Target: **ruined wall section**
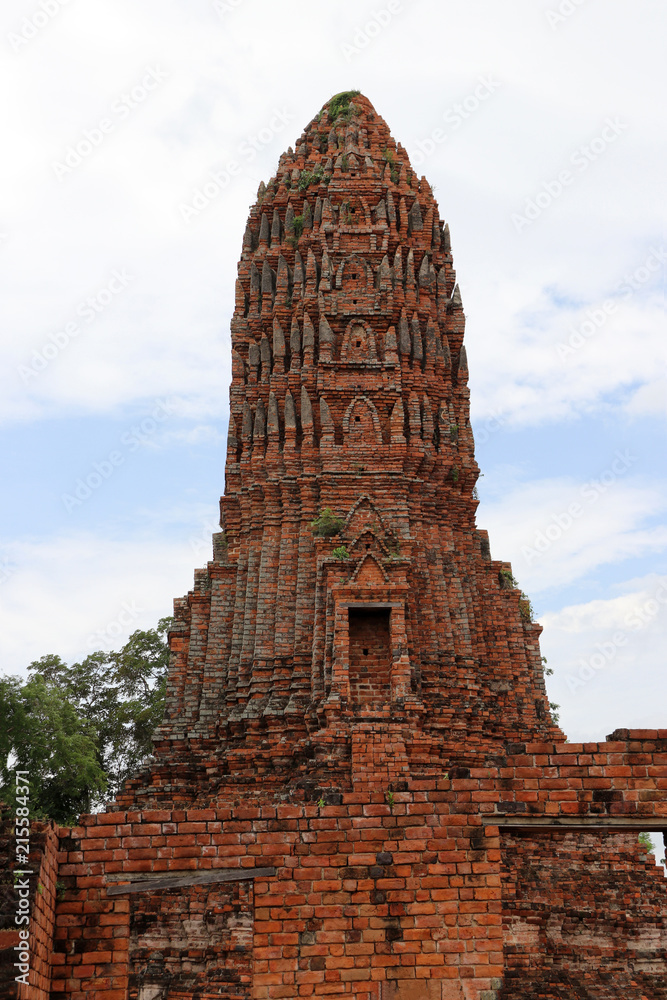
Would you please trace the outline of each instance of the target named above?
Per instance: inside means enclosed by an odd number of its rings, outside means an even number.
[[[53,957],[52,953],[58,885],[59,843],[55,824],[31,819],[29,840],[30,852],[27,860],[17,860],[14,816],[3,808],[0,824],[0,997],[7,1000],[50,1000]],[[22,949],[27,939],[18,933],[27,930],[29,934],[27,940],[28,962],[20,969]],[[29,968],[29,984],[20,983],[15,980]],[[29,896],[24,896],[22,903],[16,889],[25,885]],[[20,923],[15,922],[18,914]]]
[[[584,997],[599,1000],[642,1000],[643,996],[656,1000],[667,997],[667,915],[665,911],[665,880],[662,867],[657,867],[651,855],[648,861],[635,833],[555,831],[504,831],[501,840],[505,987],[501,994],[502,1000],[525,1000],[536,997]]]
[[[629,731],[603,744],[510,747],[506,755],[477,767],[449,765],[429,774],[428,736],[387,720],[358,723],[352,737],[353,788],[341,791],[321,786],[294,787],[281,801],[267,782],[251,788],[232,782],[202,808],[130,808],[85,818],[61,845],[66,896],[58,906],[54,994],[81,999],[100,994],[119,1000],[146,988],[154,998],[195,996],[204,988],[215,999],[338,995],[377,1000],[387,997],[450,1000],[526,1000],[532,998],[599,1000],[664,1000],[667,970],[665,911],[667,880],[637,852],[637,831],[667,825],[667,731]],[[528,829],[527,823],[548,816],[592,825],[584,831]],[[410,774],[421,754],[422,776]],[[321,738],[336,741],[331,729]]]

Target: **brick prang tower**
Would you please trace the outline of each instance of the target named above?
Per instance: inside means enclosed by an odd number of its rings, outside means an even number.
[[[491,561],[486,533],[475,530],[477,468],[470,425],[463,309],[452,260],[449,234],[427,181],[416,177],[405,153],[365,97],[345,95],[332,101],[280,161],[277,176],[260,188],[244,235],[232,325],[233,374],[225,491],[213,563],[197,574],[195,591],[177,605],[167,716],[157,750],[164,769],[162,794],[198,795],[194,762],[205,764],[208,785],[215,770],[253,787],[300,785],[351,787],[351,746],[359,734],[386,758],[387,778],[393,781],[408,769],[406,740],[428,770],[465,757],[467,764],[497,750],[509,737],[560,738],[551,720],[538,644],[539,626],[531,623],[508,565]]]
[[[507,563],[492,561],[486,534],[475,527],[477,469],[470,426],[463,311],[449,241],[428,181],[415,177],[405,152],[365,97],[351,91],[331,98],[259,191],[243,240],[232,323],[233,373],[225,490],[212,561],[196,574],[194,591],[176,603],[165,716],[152,757],[103,814],[84,816],[72,830],[45,829],[31,858],[34,916],[30,948],[37,960],[30,987],[11,987],[18,935],[1,938],[0,995],[28,1000],[285,1000],[331,996],[379,1000],[667,1000],[666,880],[638,841],[638,832],[667,829],[667,730],[617,730],[604,743],[568,744],[549,713],[536,625]]]

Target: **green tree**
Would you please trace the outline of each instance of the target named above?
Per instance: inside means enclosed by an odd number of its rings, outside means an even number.
[[[649,853],[654,853],[655,850],[652,839],[649,833],[641,832],[638,836],[638,840],[643,849]]]
[[[173,619],[163,617],[153,630],[135,632],[118,652],[93,652],[79,663],[68,665],[57,655],[49,654],[30,664],[27,683],[12,677],[0,678],[0,799],[13,802],[14,769],[29,771],[31,787],[31,809],[35,815],[50,817],[63,823],[72,822],[79,813],[98,807],[104,798],[113,798],[129,775],[133,773],[152,749],[152,735],[163,715],[169,651],[165,635]]]
[[[28,772],[30,785],[30,809],[35,816],[52,818],[64,823],[72,821],[81,812],[89,808],[94,796],[103,794],[107,786],[105,775],[99,762],[93,726],[80,716],[76,709],[62,694],[56,686],[37,674],[23,684],[15,678],[0,678],[0,721],[1,777],[0,798],[13,806],[15,799],[14,768]]]

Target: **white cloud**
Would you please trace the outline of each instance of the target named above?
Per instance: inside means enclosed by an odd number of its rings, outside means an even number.
[[[497,335],[490,343],[469,334],[473,413],[478,416],[492,410],[503,411],[508,422],[516,426],[569,419],[607,407],[609,398],[632,390],[633,395],[626,406],[632,416],[664,411],[665,365],[664,353],[665,307],[653,284],[632,293],[616,290],[623,277],[619,274],[614,289],[582,304],[556,304],[553,291],[545,291],[531,303],[521,299],[527,290],[521,286],[509,287],[494,305]],[[482,327],[491,323],[490,308],[480,294],[478,307],[472,308],[471,325]],[[647,259],[649,251],[644,251],[641,259]]]
[[[592,478],[583,483],[567,478],[518,482],[511,470],[494,485],[493,476],[489,478],[491,498],[479,507],[478,524],[489,531],[494,557],[512,562],[514,574],[527,593],[535,595],[572,583],[599,568],[631,557],[660,552],[667,546],[667,525],[646,525],[647,520],[664,511],[665,502],[656,486],[636,485],[622,477],[631,475],[632,453],[618,452],[623,458],[614,458]]]
[[[561,726],[573,741],[600,739],[618,728],[664,728],[664,650],[667,637],[667,578],[651,574],[639,580],[630,580],[616,588],[622,591],[618,596],[604,600],[596,600],[543,615],[541,621],[544,627],[540,646],[554,672],[548,683],[550,696],[561,705]]]
[[[626,404],[627,411],[632,416],[663,415],[667,414],[667,378],[656,377],[650,384],[644,385],[636,390]]]
[[[170,447],[174,445],[198,445],[208,443],[221,443],[226,441],[226,434],[220,432],[219,427],[209,424],[199,424],[191,428],[166,432],[156,440],[159,447]]]
[[[166,513],[162,520],[151,516],[152,532],[166,522],[180,521],[180,538],[163,532],[125,541],[84,532],[75,532],[48,539],[23,540],[3,545],[4,571],[0,570],[0,617],[3,673],[23,672],[30,662],[47,653],[56,653],[71,661],[99,648],[118,648],[132,631],[154,627],[158,618],[172,613],[173,598],[185,594],[192,586],[194,566],[204,565],[211,557],[211,530],[216,530],[213,509],[196,509]]]

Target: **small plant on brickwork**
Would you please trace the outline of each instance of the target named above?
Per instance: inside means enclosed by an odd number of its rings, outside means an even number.
[[[213,535],[213,557],[216,562],[226,562],[228,558],[228,550],[229,542],[224,531]]]
[[[452,424],[450,427],[450,439],[455,442],[458,438],[458,424]]]
[[[319,537],[331,537],[337,535],[344,525],[344,521],[333,513],[329,507],[323,509],[316,519],[311,522],[311,527],[313,534]]]
[[[395,159],[393,151],[387,148],[382,151],[382,156],[385,161],[390,164],[390,172],[392,181],[394,184],[398,184],[400,177],[399,171],[395,164]]]
[[[558,710],[561,704],[553,702],[549,702],[549,705],[553,723],[557,726],[560,718],[560,714]]]
[[[348,172],[348,158],[346,154],[343,154],[341,158],[341,172]],[[345,220],[349,222],[349,211],[348,214],[348,218]]]
[[[56,898],[59,900],[63,900],[65,896],[66,888],[65,882],[60,881],[56,881]]]
[[[386,800],[389,807],[391,811],[394,805],[395,797],[393,792],[390,790],[386,792]]]
[[[346,560],[350,558],[350,555],[345,545],[339,546],[333,549],[332,554],[334,558],[339,559]]]
[[[304,219],[303,215],[299,215],[294,217],[293,223],[294,225],[294,235],[297,240],[302,235],[304,224]]]
[[[305,191],[311,184],[319,184],[322,179],[323,171],[321,166],[317,166],[313,171],[303,170],[300,176],[298,186],[301,192]]]
[[[458,483],[459,477],[459,472],[458,468],[454,467],[453,467],[451,471],[451,478],[454,484]]]
[[[317,802],[318,809],[319,808],[323,808],[325,805],[325,801],[323,797],[320,797]]]
[[[44,887],[42,883],[38,882],[37,890],[40,895],[44,895]]]
[[[401,557],[400,540],[397,538],[393,538],[387,541],[387,545],[389,557],[393,559],[399,558]]]
[[[542,655],[541,660],[544,665],[544,671],[545,675],[550,676],[554,674],[553,668],[548,667],[546,666],[547,662],[547,658]]]
[[[516,579],[510,570],[500,570],[499,577],[500,586],[504,589],[515,589],[518,585]]]
[[[534,623],[534,610],[531,602],[527,595],[522,590],[519,602],[519,610],[520,616],[524,622],[530,623]]]

